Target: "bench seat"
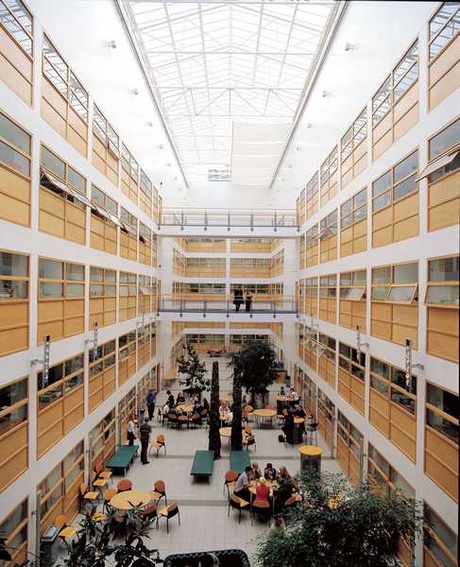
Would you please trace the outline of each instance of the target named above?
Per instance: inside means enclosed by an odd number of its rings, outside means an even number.
[[[195,453],[194,459],[190,475],[191,474],[194,477],[204,477],[208,479],[212,476],[214,461],[214,452],[207,450],[197,450]]]
[[[126,470],[128,470],[134,460],[138,450],[138,445],[119,445],[116,450],[113,456],[109,460],[106,464],[106,468],[116,471],[121,470],[124,476]]]
[[[247,451],[241,450],[243,451],[239,451],[231,450],[230,453],[230,469],[236,471],[240,473],[244,472],[246,466],[250,466],[251,465],[249,456]]]

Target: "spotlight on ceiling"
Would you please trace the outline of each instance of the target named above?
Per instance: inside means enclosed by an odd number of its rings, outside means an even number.
[[[302,149],[303,148],[299,145],[297,146],[296,147],[296,151],[301,151]]]
[[[133,88],[131,92],[131,94],[135,96],[139,95],[139,90],[137,88]]]
[[[347,42],[344,47],[344,50],[347,51],[353,51],[355,47],[352,43]]]
[[[321,95],[324,98],[329,96],[329,95],[328,91],[324,90]]]
[[[116,40],[112,39],[112,40],[107,41],[107,46],[110,48],[115,49],[117,48],[117,44]]]
[[[152,126],[154,125],[152,121],[148,121],[146,124],[146,126],[150,127],[154,127]]]
[[[310,123],[307,123],[306,125],[307,129],[310,129],[314,126]]]
[[[164,149],[164,145],[162,144],[161,143],[158,147],[158,149],[163,150]]]
[[[171,167],[173,165],[169,162],[167,163],[166,164],[167,167]]]

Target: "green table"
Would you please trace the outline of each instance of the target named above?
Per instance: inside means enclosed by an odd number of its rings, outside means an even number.
[[[107,468],[111,469],[114,473],[121,468],[123,476],[128,469],[134,460],[134,459],[138,450],[138,445],[119,445],[116,450],[113,456],[109,460],[106,465]]]
[[[206,450],[197,450],[195,453],[194,459],[190,475],[191,474],[194,477],[201,477],[209,479],[212,475],[214,462],[214,452]]]
[[[248,452],[243,450],[239,451],[232,450],[234,451],[230,451],[230,466],[231,470],[234,470],[240,473],[244,472],[246,466],[250,466],[251,465],[249,456]]]

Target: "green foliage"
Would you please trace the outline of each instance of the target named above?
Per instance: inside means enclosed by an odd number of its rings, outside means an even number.
[[[144,538],[148,538],[150,521],[142,517],[142,511],[138,506],[124,514],[120,523],[121,516],[116,513],[108,514],[104,521],[96,521],[92,519],[92,512],[84,517],[79,523],[78,537],[67,544],[67,556],[62,559],[59,565],[64,567],[106,567],[106,560],[110,557],[110,564],[114,567],[146,567],[164,562],[159,557],[159,552],[148,548],[144,542]],[[116,539],[120,532],[121,527],[124,534],[124,541],[117,543]]]
[[[214,458],[215,460],[220,458],[221,441],[220,435],[219,398],[219,366],[217,361],[214,361],[212,367],[211,396],[209,418],[209,442],[208,449],[214,451]]]
[[[396,559],[400,537],[404,538],[411,546],[421,529],[421,517],[419,504],[396,489],[388,498],[378,489],[367,484],[354,489],[350,487],[343,475],[323,475],[320,479],[316,473],[309,472],[302,475],[301,483],[305,493],[305,500],[303,504],[286,515],[286,530],[275,535],[269,535],[260,541],[256,555],[256,564],[261,566],[282,567],[348,567],[352,565],[363,567],[395,567],[399,564]]]
[[[200,361],[199,357],[193,346],[187,345],[186,351],[177,359],[178,367],[178,371],[182,374],[186,374],[187,378],[179,382],[185,386],[184,390],[191,394],[196,393],[200,394],[204,391],[209,391],[210,387],[210,380],[206,378],[207,370],[204,362]]]
[[[273,382],[273,376],[272,369],[274,368],[276,359],[276,353],[272,345],[264,341],[259,341],[253,340],[248,342],[244,348],[238,352],[233,354],[229,364],[233,369],[233,377],[238,375],[241,380],[241,385],[248,391],[252,393],[257,392],[264,393]]]

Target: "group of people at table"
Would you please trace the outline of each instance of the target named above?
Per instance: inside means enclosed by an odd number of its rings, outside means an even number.
[[[285,466],[281,466],[278,470],[273,467],[272,463],[267,463],[265,468],[262,473],[257,462],[253,462],[251,466],[247,466],[244,471],[238,476],[233,489],[233,494],[245,501],[255,504],[263,502],[270,504],[276,512],[281,510],[287,501],[293,494],[297,494],[297,485]],[[300,495],[297,496],[301,499]]]

